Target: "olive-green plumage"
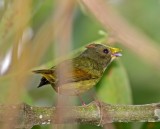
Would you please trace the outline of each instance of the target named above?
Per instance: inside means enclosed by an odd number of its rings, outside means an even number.
[[[51,84],[54,89],[59,93],[61,94],[74,95],[78,95],[88,90],[97,84],[98,82],[101,78],[103,74],[103,73],[111,61],[116,57],[121,56],[120,52],[121,50],[117,48],[114,48],[100,44],[96,44],[94,43],[87,46],[86,45],[86,50],[83,52],[78,56],[72,59],[63,61],[56,66],[52,67],[51,69],[37,70],[33,71],[36,73],[42,74],[42,78],[40,83],[39,86],[40,87],[46,84]],[[63,70],[61,77],[61,78],[64,78],[59,81],[59,80],[56,73],[56,69],[58,68],[62,68],[66,66],[72,64],[72,68],[69,70]]]

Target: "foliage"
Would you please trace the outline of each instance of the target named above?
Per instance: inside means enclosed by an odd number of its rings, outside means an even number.
[[[47,0],[29,0],[24,3],[19,0],[16,3],[6,0],[6,5],[0,9],[1,22],[0,23],[0,74],[2,74],[1,67],[2,69],[2,62],[8,53],[12,53],[12,59],[8,68],[7,71],[0,76],[0,84],[1,88],[0,95],[0,103],[18,103],[23,101],[30,104],[40,106],[51,106],[55,104],[55,99],[56,93],[48,86],[38,89],[36,88],[39,82],[40,77],[32,74],[31,70],[39,66],[49,68],[48,64],[52,64],[55,60],[55,56],[54,52],[57,47],[55,42],[64,40],[63,34],[57,32],[59,37],[55,37],[53,31],[59,23],[63,25],[62,30],[67,31],[67,27],[71,24],[71,30],[72,36],[70,36],[70,40],[71,46],[70,50],[75,51],[79,48],[102,37],[102,36],[98,34],[99,30],[104,30],[105,27],[98,22],[100,20],[92,16],[82,3],[77,2],[77,6],[72,7],[63,5],[62,2]],[[101,82],[97,85],[96,92],[98,97],[104,101],[111,103],[121,103],[130,104],[133,97],[133,104],[153,103],[159,101],[160,96],[159,91],[160,91],[159,82],[160,74],[159,69],[147,62],[152,63],[152,59],[148,58],[148,62],[135,52],[134,50],[127,48],[122,42],[117,45],[123,49],[123,57],[119,58],[120,62],[118,61],[114,62],[106,72]],[[110,4],[118,11],[120,15],[125,17],[125,18],[131,25],[136,26],[139,30],[143,32],[150,38],[156,41],[159,48],[160,35],[159,37],[160,30],[159,21],[160,23],[159,14],[159,8],[160,2],[156,0],[136,0],[132,1],[122,0],[110,0]],[[69,24],[68,22],[62,23],[60,22],[66,21],[65,16],[71,18],[67,14],[71,14],[69,8],[73,9],[73,16],[70,20],[74,20]],[[118,129],[125,128],[130,129],[132,124],[120,124],[114,127]],[[93,127],[88,125],[84,125],[80,128],[102,128],[100,127]],[[41,127],[37,126],[33,128],[36,129],[42,128],[47,129],[52,127],[46,126]],[[66,6],[66,16],[60,13]],[[9,2],[14,3],[14,6],[9,6]],[[134,124],[134,127],[139,128],[139,125]],[[143,129],[147,128],[146,124],[144,124]],[[65,48],[61,46],[62,51]],[[86,102],[89,99],[85,97]],[[70,5],[74,5],[71,1]],[[21,45],[21,50],[18,49]],[[146,52],[143,48],[141,45],[143,51]],[[130,32],[126,32],[127,35]],[[150,51],[146,51],[151,54]]]

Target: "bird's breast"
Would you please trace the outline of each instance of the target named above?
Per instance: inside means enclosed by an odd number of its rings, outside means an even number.
[[[87,91],[92,88],[92,87],[96,85],[96,83],[100,80],[98,79],[88,79],[90,80],[85,80],[77,82],[73,82],[65,84],[62,85],[57,87],[56,90],[58,93],[65,95],[78,95],[83,93]]]

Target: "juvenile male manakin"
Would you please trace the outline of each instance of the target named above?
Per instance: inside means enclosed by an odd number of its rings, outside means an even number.
[[[51,84],[54,90],[60,94],[71,95],[79,95],[87,91],[98,83],[101,78],[102,77],[105,70],[110,63],[117,57],[121,56],[121,49],[117,48],[110,47],[103,44],[92,43],[88,45],[87,45],[85,50],[79,55],[73,59],[65,60],[57,65],[52,67],[51,69],[45,69],[32,71],[38,74],[41,74],[42,76],[40,83],[38,87],[41,87],[47,84]],[[64,66],[68,64],[72,64],[72,69],[69,71],[63,73],[63,79],[60,83],[58,78],[55,70],[60,66]]]

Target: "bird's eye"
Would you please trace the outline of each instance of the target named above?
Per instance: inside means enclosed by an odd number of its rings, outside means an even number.
[[[103,51],[106,55],[107,53],[108,55],[109,51],[108,49],[104,49]]]

